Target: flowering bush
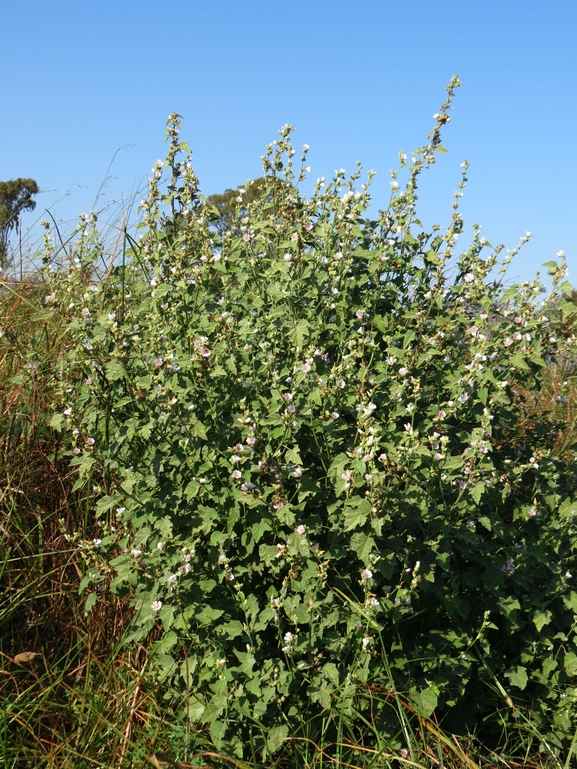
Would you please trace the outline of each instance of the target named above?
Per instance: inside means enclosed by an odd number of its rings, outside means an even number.
[[[476,226],[471,245],[458,257],[453,255],[463,223],[457,206],[468,172],[464,163],[449,226],[426,232],[415,214],[420,171],[433,165],[457,80],[453,80],[427,144],[409,160],[402,152],[387,208],[370,218],[369,180],[357,189],[361,169],[347,180],[342,170],[327,182],[319,178],[310,199],[298,190],[307,173],[305,144],[298,166],[288,125],[265,154],[262,194],[246,206],[239,191],[242,218],[229,230],[210,225],[219,215],[203,203],[176,114],[168,121],[168,158],[154,166],[138,241],[131,238],[132,253],[80,301],[75,294],[74,270],[86,270],[100,252],[89,222],[76,252],[79,265],[55,280],[53,302],[71,308],[75,371],[83,369],[52,423],[69,431],[79,485],[93,486],[103,536],[83,546],[89,564],[82,590],[99,583],[132,603],[134,614],[127,643],[150,636],[155,668],[179,714],[210,725],[212,740],[241,754],[250,741],[272,751],[314,713],[348,720],[360,730],[368,717],[395,740],[385,698],[377,708],[374,692],[395,689],[426,717],[434,711],[455,729],[482,723],[492,729],[506,716],[494,682],[505,686],[518,703],[534,704],[558,742],[572,732],[575,704],[577,590],[575,462],[567,466],[552,450],[557,424],[536,422],[520,436],[516,428],[524,408],[518,392],[539,393],[547,366],[574,354],[575,336],[556,341],[536,300],[543,288],[538,280],[505,288],[502,278],[513,251],[501,263]],[[563,267],[553,263],[554,299],[570,294]],[[98,598],[89,591],[87,611]]]

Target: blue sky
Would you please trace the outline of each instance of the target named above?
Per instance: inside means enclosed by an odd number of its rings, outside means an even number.
[[[48,207],[58,221],[69,222],[91,207],[102,184],[99,206],[127,198],[144,184],[154,161],[164,156],[164,127],[169,112],[177,111],[185,117],[182,134],[191,146],[203,193],[210,194],[261,175],[260,157],[285,122],[296,126],[295,143],[309,143],[313,178],[331,175],[338,167],[353,172],[357,160],[378,172],[373,187],[376,207],[385,207],[389,196],[389,169],[396,167],[399,150],[409,152],[424,143],[452,74],[461,79],[443,141],[450,153],[442,156],[421,183],[420,213],[424,224],[449,224],[453,191],[460,180],[460,162],[470,161],[469,182],[460,206],[466,223],[479,222],[487,240],[513,248],[528,230],[534,236],[510,267],[510,279],[527,280],[560,250],[566,251],[570,280],[577,285],[577,154],[574,149],[577,118],[577,5],[571,0],[543,3],[532,0],[486,0],[481,3],[446,0],[369,1],[295,0],[289,3],[178,0],[168,3],[126,0],[30,2],[6,4],[2,11],[0,157],[0,180],[33,176],[42,189],[36,211],[22,218],[30,243],[39,238],[39,222]],[[122,202],[107,213],[117,215]]]

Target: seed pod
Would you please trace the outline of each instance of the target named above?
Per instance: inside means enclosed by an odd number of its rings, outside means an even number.
[[[34,661],[35,657],[42,656],[40,653],[32,652],[22,652],[14,656],[13,661],[16,665],[20,665],[20,666],[28,664]]]

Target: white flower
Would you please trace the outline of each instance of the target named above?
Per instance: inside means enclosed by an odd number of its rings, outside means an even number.
[[[372,571],[371,570],[367,568],[368,569],[363,570],[362,575],[361,573],[362,578],[367,580],[372,579],[373,575]]]
[[[164,546],[164,543],[160,541],[159,541],[156,546],[158,550],[162,550]]]
[[[94,538],[92,542],[95,547],[99,547],[101,544],[102,540],[98,538]]]
[[[139,549],[135,548],[131,550],[131,555],[135,557],[139,557],[142,553],[143,552]]]
[[[163,605],[162,601],[158,600],[155,600],[151,605],[151,609],[156,612],[156,611],[160,611]]]
[[[301,524],[295,530],[297,534],[301,535],[305,533],[306,529],[306,527],[305,526]]]

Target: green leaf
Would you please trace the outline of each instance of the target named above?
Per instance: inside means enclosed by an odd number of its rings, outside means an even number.
[[[571,652],[565,653],[564,662],[564,669],[568,676],[573,676],[577,675],[577,654]]]
[[[263,518],[251,527],[251,531],[253,535],[255,543],[259,542],[266,531],[272,530],[270,523]]]
[[[437,687],[431,687],[419,692],[411,694],[411,700],[415,705],[418,712],[424,718],[429,718],[433,713],[438,703],[438,691]]]
[[[164,283],[160,283],[154,290],[154,294],[156,299],[162,298],[168,294],[171,290],[171,285]]]
[[[213,722],[224,712],[227,701],[227,694],[217,694],[212,697],[210,702],[204,711],[202,718],[203,723]]]
[[[310,686],[308,689],[308,695],[312,702],[317,702],[323,709],[328,710],[331,708],[332,700],[330,691],[326,687],[320,686]]]
[[[436,264],[434,265],[440,264],[441,260],[436,251],[431,249],[425,253],[424,256],[425,261],[430,264]]]
[[[323,672],[326,677],[335,687],[339,687],[340,678],[339,671],[337,667],[334,663],[330,662],[323,665]]]
[[[469,492],[472,498],[476,504],[479,504],[481,498],[485,492],[486,488],[484,482],[479,482],[470,487]],[[489,531],[491,525],[490,521],[487,517],[483,517],[483,521],[479,520]],[[488,522],[488,526],[487,526],[485,522]]]
[[[358,558],[366,564],[368,563],[368,558],[370,554],[376,546],[373,537],[357,531],[351,538],[351,549],[357,554]]]
[[[133,542],[133,547],[138,548],[146,543],[152,532],[152,529],[148,526],[142,526],[136,533]]]
[[[288,726],[285,724],[273,727],[269,731],[267,737],[267,747],[270,752],[274,753],[282,747],[283,742],[287,739],[288,733]]]
[[[202,722],[206,708],[203,702],[195,697],[194,695],[189,694],[185,705],[188,718],[191,722]]]
[[[509,619],[514,619],[518,611],[520,611],[521,607],[520,603],[517,599],[510,596],[506,596],[499,599],[497,603],[499,608],[505,617]]]
[[[564,596],[563,600],[565,605],[572,610],[574,614],[577,614],[577,591],[571,591],[568,595]]]
[[[205,427],[200,421],[196,420],[192,422],[191,427],[190,427],[192,435],[201,439],[202,440],[207,440],[207,433]]]
[[[349,531],[364,524],[371,511],[371,504],[366,500],[362,500],[358,497],[350,500],[345,506],[343,512],[344,531]]]
[[[106,375],[109,381],[113,382],[123,378],[126,376],[126,370],[124,364],[119,360],[114,359],[107,362],[105,366]]]
[[[96,517],[100,516],[118,503],[116,499],[108,495],[104,495],[104,496],[100,498],[96,504],[95,511]]]
[[[97,593],[90,593],[87,597],[85,603],[84,611],[86,616],[88,615],[93,607],[96,603],[97,599]]]
[[[56,413],[52,415],[49,425],[53,428],[59,432],[62,430],[63,425],[65,422],[64,414],[60,413]]]
[[[211,716],[210,721],[210,734],[212,741],[217,749],[222,750],[223,742],[226,732],[226,724],[220,721],[214,720]],[[207,722],[207,713],[210,708],[207,708],[204,715],[203,720]]]
[[[285,457],[287,463],[292,463],[298,465],[302,465],[302,461],[298,445],[286,450]]]
[[[191,480],[187,485],[184,490],[184,494],[187,500],[189,501],[195,497],[202,486],[195,480]]]
[[[200,612],[196,614],[196,618],[201,624],[210,625],[216,620],[224,614],[223,610],[210,607],[205,605]]]
[[[291,329],[289,333],[289,338],[293,345],[297,347],[302,348],[309,330],[309,323],[303,319],[299,319]]]
[[[235,637],[241,636],[244,632],[243,624],[237,620],[232,620],[220,626],[219,631],[221,633],[228,639],[237,638]]]
[[[547,610],[536,610],[533,617],[533,622],[537,628],[538,632],[541,632],[542,628],[551,622],[553,616],[551,611]]]
[[[528,681],[527,671],[524,666],[517,665],[511,668],[505,672],[505,676],[509,679],[510,684],[524,691]]]

